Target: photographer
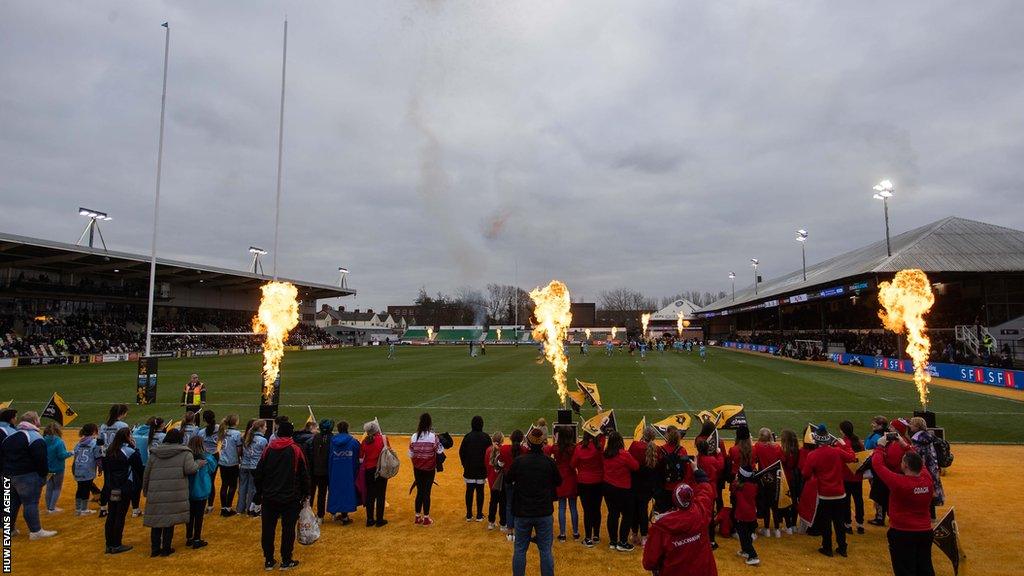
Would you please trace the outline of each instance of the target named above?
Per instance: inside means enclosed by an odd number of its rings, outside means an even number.
[[[923,465],[922,457],[912,450],[905,452],[900,463],[902,474],[891,471],[885,463],[887,446],[896,443],[891,433],[879,440],[872,457],[872,464],[878,482],[884,483],[889,490],[888,507],[890,526],[887,535],[894,576],[932,576],[934,572],[931,559],[931,551],[933,536],[930,511],[934,489],[932,478]]]
[[[877,440],[876,448],[880,446],[883,450],[883,458],[884,466],[890,471],[895,473],[899,472],[903,456],[907,451],[914,451],[906,435],[908,425],[906,421],[898,418],[890,421],[888,429],[884,437],[885,441]],[[878,476],[876,468],[873,463],[872,467],[876,480],[871,485],[869,497],[879,505],[883,507],[882,513],[868,523],[877,526],[885,526],[884,516],[888,513],[889,489],[885,483],[877,481]]]

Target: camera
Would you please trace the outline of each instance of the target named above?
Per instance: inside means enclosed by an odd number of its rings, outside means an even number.
[[[897,433],[893,432],[889,432],[885,434],[886,441],[888,442],[892,442],[896,441],[898,436]]]

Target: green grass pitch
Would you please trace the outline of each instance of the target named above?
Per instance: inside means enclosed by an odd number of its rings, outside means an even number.
[[[432,412],[436,430],[465,433],[474,414],[484,416],[486,431],[524,429],[538,416],[553,421],[558,403],[548,363],[538,365],[536,347],[489,347],[486,355],[471,359],[465,346],[405,347],[398,348],[396,360],[387,360],[385,347],[287,353],[282,366],[281,412],[304,421],[310,404],[317,418],[346,419],[355,427],[377,416],[386,432],[412,432],[422,411]],[[642,415],[651,422],[677,412],[694,412],[723,404],[744,404],[751,427],[791,428],[799,432],[807,422],[825,422],[834,430],[843,419],[851,419],[862,436],[872,415],[909,416],[918,404],[914,384],[885,377],[834,369],[823,364],[798,363],[719,349],[710,349],[708,362],[702,364],[696,352],[650,352],[645,362],[618,349],[610,359],[600,347],[592,347],[589,356],[580,356],[577,348],[570,349],[569,386],[576,377],[599,384],[605,408],[615,408],[620,431],[629,436]],[[111,402],[130,403],[129,422],[134,424],[151,415],[178,418],[181,388],[191,372],[199,372],[208,387],[208,405],[219,417],[237,412],[243,421],[256,415],[260,388],[260,356],[160,359],[158,404],[142,407],[134,406],[135,363],[17,368],[0,371],[0,400],[14,399],[19,410],[42,409],[53,391],[60,393],[81,416],[71,425],[102,421]],[[952,442],[1024,443],[1024,402],[933,386],[929,404]]]

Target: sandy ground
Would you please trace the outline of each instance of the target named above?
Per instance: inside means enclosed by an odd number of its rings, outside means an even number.
[[[485,523],[464,522],[464,487],[456,457],[439,477],[433,500],[434,526],[426,528],[413,525],[412,499],[408,492],[412,472],[405,454],[406,438],[393,438],[393,444],[403,458],[401,474],[390,482],[387,515],[391,523],[383,528],[365,528],[362,508],[355,515],[352,525],[325,524],[320,541],[310,546],[296,546],[297,573],[441,576],[479,573],[510,574],[512,547],[498,530],[488,531]],[[259,519],[208,515],[203,536],[211,545],[198,551],[183,548],[184,526],[176,528],[175,545],[178,550],[172,557],[149,559],[149,531],[142,526],[142,518],[128,518],[124,541],[136,549],[118,556],[104,556],[103,521],[94,516],[79,519],[73,515],[74,482],[68,476],[59,504],[66,512],[43,516],[43,526],[60,532],[50,540],[28,541],[22,519],[17,520],[23,534],[13,539],[13,574],[86,574],[115,573],[179,576],[190,573],[215,574],[248,574],[262,571]],[[1024,561],[1024,532],[1019,521],[1024,513],[1024,491],[1019,490],[1019,464],[1024,458],[1024,446],[954,445],[956,462],[944,479],[948,503],[955,506],[962,539],[974,575],[1020,575]],[[720,539],[721,547],[716,553],[720,575],[759,573],[769,575],[823,574],[874,575],[891,573],[884,530],[868,526],[867,534],[851,536],[850,558],[827,559],[817,554],[818,539],[805,536],[759,539],[754,543],[763,561],[759,568],[746,567],[736,555],[739,541]],[[602,546],[589,550],[572,541],[554,544],[557,573],[587,576],[602,574],[643,574],[639,550],[629,553],[612,552],[606,548],[607,536],[602,529]],[[938,574],[953,574],[949,562],[936,548],[934,558]],[[530,548],[528,574],[539,574],[536,548]]]

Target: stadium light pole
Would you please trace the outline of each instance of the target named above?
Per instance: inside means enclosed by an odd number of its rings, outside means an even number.
[[[156,174],[153,230],[152,234],[150,272],[147,317],[147,326],[145,346],[145,357],[151,356],[151,348],[155,288],[156,254],[160,192],[162,169],[162,160],[164,141],[165,115],[169,53],[169,22],[161,24],[165,29],[165,47],[159,128],[158,151]]]
[[[250,246],[248,251],[253,257],[251,265],[253,274],[264,274],[261,260],[261,256],[268,254],[267,250],[254,246]]]
[[[754,281],[755,295],[758,294],[758,278],[757,269],[760,261],[756,258],[751,258],[752,265],[754,274]]]
[[[890,238],[890,232],[887,200],[893,196],[894,186],[890,180],[886,179],[877,184],[873,187],[874,193],[873,198],[883,201],[885,223],[886,239],[887,255],[892,257]]]
[[[277,264],[279,229],[279,223],[281,192],[283,149],[286,73],[288,22],[286,17],[284,21],[282,67],[281,84],[281,93],[279,119],[279,134],[277,168],[276,200],[274,242],[273,249],[274,253],[273,260],[273,277],[276,282],[278,277],[277,272]]]
[[[807,281],[806,270],[806,259],[805,248],[806,242],[809,236],[807,230],[801,229],[797,230],[795,239],[799,242],[801,246],[802,258],[803,280],[805,282]]]
[[[346,280],[349,270],[345,267],[338,267],[339,277],[339,288],[346,288]]]
[[[94,248],[94,236],[98,233],[104,250],[107,250],[99,225],[99,221],[109,221],[113,219],[106,213],[81,207],[79,207],[79,215],[89,218],[89,222],[76,244],[80,245],[88,233],[88,247]]]
[[[735,272],[730,271],[728,276],[731,281],[732,285],[732,301],[735,301],[735,280],[736,276]]]

